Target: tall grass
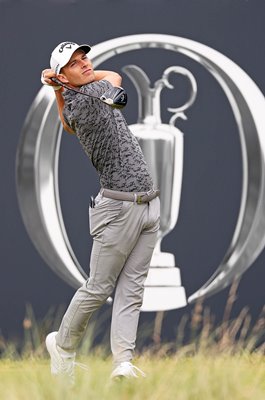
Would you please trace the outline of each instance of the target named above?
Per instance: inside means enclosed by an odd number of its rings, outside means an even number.
[[[85,359],[89,369],[89,371],[77,370],[76,386],[69,388],[66,381],[55,381],[50,377],[48,360],[42,359],[29,359],[17,361],[1,360],[0,365],[0,398],[4,400],[63,400],[74,399],[83,400],[87,399],[98,400],[190,400],[265,400],[265,371],[264,360],[259,354],[247,355],[242,354],[233,356],[221,355],[214,357],[198,353],[192,357],[173,355],[168,358],[151,357],[144,355],[137,359],[137,365],[147,373],[147,378],[117,382],[109,382],[109,374],[111,370],[111,360],[93,356]]]
[[[103,336],[101,346],[95,346],[94,341],[101,327],[106,326],[105,319],[109,318],[109,311],[102,315],[100,320],[94,318],[80,347],[79,358],[89,367],[89,371],[77,370],[77,384],[71,389],[63,382],[54,381],[50,376],[48,356],[44,344],[46,333],[57,329],[63,313],[63,309],[53,309],[40,321],[36,321],[32,307],[27,305],[24,323],[24,340],[22,344],[7,341],[0,337],[0,400],[16,400],[91,399],[95,400],[130,399],[145,400],[150,399],[169,400],[217,400],[221,399],[246,400],[265,400],[265,306],[262,310],[256,322],[252,322],[247,308],[243,308],[236,318],[231,318],[232,308],[236,298],[238,282],[234,282],[231,287],[221,323],[216,326],[214,316],[201,300],[196,303],[190,315],[184,315],[179,324],[175,340],[169,343],[163,343],[161,336],[164,314],[157,313],[153,326],[146,327],[145,335],[139,335],[144,339],[151,338],[152,343],[144,348],[140,342],[141,354],[136,354],[136,364],[147,373],[148,378],[111,383],[109,377],[112,366],[108,341],[108,331]]]

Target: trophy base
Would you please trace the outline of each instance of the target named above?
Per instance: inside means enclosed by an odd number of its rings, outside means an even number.
[[[173,286],[181,286],[181,282],[180,269],[176,267],[150,267],[148,273],[148,275],[145,282],[145,287],[160,287],[164,286],[168,287]]]
[[[143,304],[140,311],[147,312],[153,312],[171,310],[181,308],[187,305],[185,289],[181,286],[177,287],[172,286],[170,287],[145,287],[144,293]]]
[[[171,253],[164,252],[158,251],[159,252],[154,252],[150,263],[150,267],[161,267],[166,268],[171,267],[175,267],[175,258],[173,254]]]
[[[175,266],[175,258],[173,254],[164,252],[158,252],[153,254],[147,278],[145,282],[144,296],[141,311],[162,311],[171,310],[187,306],[186,294],[185,290],[181,283],[180,269]]]

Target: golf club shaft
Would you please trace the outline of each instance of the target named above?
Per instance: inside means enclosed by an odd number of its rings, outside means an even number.
[[[101,101],[101,99],[97,96],[92,95],[90,94],[84,93],[77,89],[70,87],[67,85],[61,82],[59,79],[55,78],[51,78],[52,81],[58,85],[59,85],[69,90],[71,90],[77,93],[79,93],[86,96],[90,97],[95,98]]]

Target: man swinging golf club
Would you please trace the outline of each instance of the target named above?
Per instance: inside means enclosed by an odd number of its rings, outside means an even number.
[[[81,45],[71,42],[62,42],[52,52],[50,63],[51,69],[42,70],[41,82],[54,87],[60,118],[65,130],[76,135],[99,175],[101,189],[95,200],[91,201],[89,210],[90,230],[93,240],[90,262],[90,277],[76,292],[63,318],[58,332],[51,332],[46,339],[46,345],[51,358],[51,372],[55,375],[67,375],[73,382],[76,350],[85,330],[92,313],[104,304],[115,288],[111,327],[111,348],[113,356],[113,369],[111,377],[134,377],[145,374],[131,363],[133,356],[140,310],[142,303],[144,286],[159,227],[160,211],[159,191],[155,189],[140,147],[137,140],[130,131],[120,109],[126,105],[127,97],[121,86],[122,77],[115,72],[94,70],[87,54],[91,49],[89,45]]]

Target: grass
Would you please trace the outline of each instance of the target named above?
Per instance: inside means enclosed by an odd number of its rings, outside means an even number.
[[[1,360],[0,365],[0,400],[68,400],[72,399],[111,400],[200,400],[265,400],[265,358],[259,354],[223,355],[209,355],[198,352],[195,356],[179,355],[164,358],[147,355],[143,355],[137,359],[137,365],[147,373],[148,377],[111,383],[108,378],[111,371],[111,359],[92,356],[83,360],[88,366],[88,372],[77,368],[77,378],[76,385],[70,390],[66,382],[53,380],[50,375],[48,360],[43,359],[13,360]]]
[[[242,309],[236,319],[231,319],[231,311],[236,298],[237,281],[231,287],[221,323],[215,327],[214,317],[202,301],[197,302],[190,315],[185,315],[179,323],[175,341],[171,343],[162,343],[161,336],[164,314],[157,313],[152,329],[146,327],[145,334],[153,343],[146,349],[140,340],[145,339],[141,331],[138,347],[142,352],[136,356],[135,364],[146,373],[147,377],[134,380],[124,380],[120,382],[109,382],[112,364],[108,342],[108,329],[100,347],[96,347],[92,344],[99,329],[106,325],[106,315],[91,321],[90,325],[79,351],[79,361],[88,366],[88,370],[76,369],[76,386],[70,389],[66,381],[57,380],[51,377],[48,356],[43,342],[48,331],[57,330],[63,311],[50,310],[47,316],[41,321],[36,321],[32,308],[27,306],[24,328],[25,335],[23,344],[14,342],[10,343],[0,336],[0,400],[115,400],[265,400],[265,306],[255,324],[251,319],[247,308]]]

